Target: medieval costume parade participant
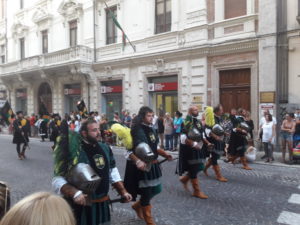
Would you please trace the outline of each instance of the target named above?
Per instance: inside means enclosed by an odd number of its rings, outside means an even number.
[[[247,147],[247,138],[246,138],[249,131],[249,127],[245,122],[244,117],[246,113],[247,112],[243,109],[238,109],[238,115],[232,120],[233,124],[233,128],[231,134],[229,142],[229,152],[228,150],[229,156],[229,160],[227,161],[234,163],[236,159],[240,157],[241,162],[243,165],[243,169],[247,170],[251,170],[251,169],[248,165],[245,155],[245,154]]]
[[[168,154],[163,150],[158,148],[159,139],[152,125],[152,123],[154,116],[154,112],[148,107],[145,106],[140,108],[138,115],[135,118],[131,130],[131,134],[133,141],[133,146],[132,150],[129,150],[125,173],[124,183],[127,190],[132,194],[133,198],[136,202],[131,207],[136,211],[138,218],[145,220],[147,225],[151,225],[155,224],[151,214],[151,206],[150,202],[153,197],[161,192],[162,188],[161,181],[160,181],[162,174],[157,159],[159,154],[169,160],[172,160],[172,156]],[[137,195],[140,195],[140,199],[136,201]]]
[[[225,146],[224,137],[224,130],[220,124],[221,122],[221,116],[223,112],[223,109],[221,105],[217,105],[214,109],[211,107],[207,107],[205,111],[205,138],[210,143],[205,145],[205,147],[206,151],[209,158],[206,164],[203,172],[204,172],[207,177],[208,175],[207,171],[210,166],[212,166],[214,171],[216,175],[216,179],[222,182],[227,182],[228,180],[222,176],[221,172],[220,167],[218,164],[218,160],[224,153]]]
[[[47,115],[43,115],[39,122],[39,135],[40,135],[42,139],[41,141],[44,142],[47,137],[48,139],[48,128],[49,116]]]
[[[49,125],[50,137],[50,141],[53,141],[54,143],[52,147],[53,151],[54,149],[56,144],[56,140],[60,133],[60,129],[61,121],[59,115],[60,114],[53,114],[52,117],[53,118],[50,122]]]
[[[56,193],[63,195],[70,204],[73,210],[77,221],[77,225],[88,225],[109,224],[110,220],[109,201],[108,193],[110,182],[117,191],[124,201],[121,202],[128,202],[132,199],[130,194],[126,191],[117,168],[113,153],[109,146],[100,141],[100,133],[98,124],[94,119],[89,119],[81,125],[80,133],[68,131],[68,125],[65,119],[62,123],[61,128],[62,135],[58,137],[58,141],[54,151],[54,177],[52,181],[52,186]]]
[[[183,184],[185,190],[189,191],[188,186],[189,181],[191,181],[193,189],[193,196],[203,199],[207,199],[209,197],[203,193],[200,189],[199,183],[197,175],[204,167],[205,160],[206,154],[202,151],[203,141],[203,130],[202,125],[200,121],[197,117],[199,112],[197,106],[191,106],[189,109],[188,114],[184,122],[183,131],[181,135],[181,141],[179,155],[179,159],[178,163],[177,172],[180,176],[180,180]]]
[[[19,159],[22,160],[25,158],[26,158],[25,153],[25,151],[28,145],[29,140],[28,135],[29,137],[30,126],[29,121],[27,121],[23,116],[23,112],[21,111],[16,112],[17,118],[13,123],[13,143],[18,145],[16,147]],[[21,146],[23,143],[22,152],[21,150]]]

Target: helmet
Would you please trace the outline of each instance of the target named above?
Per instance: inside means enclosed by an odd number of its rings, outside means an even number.
[[[239,126],[242,130],[244,130],[248,132],[250,131],[250,128],[246,122],[241,122]]]
[[[143,142],[139,144],[138,144],[135,149],[135,152],[136,156],[145,162],[150,162],[156,159],[156,157],[152,150],[148,144],[144,142]]]
[[[201,133],[197,128],[193,127],[194,128],[190,129],[187,136],[188,136],[188,138],[194,141],[198,142],[202,140],[202,135]]]
[[[73,185],[80,190],[81,190],[86,193],[91,193],[95,192],[99,185],[101,181],[101,179],[92,168],[88,164],[84,163],[78,163],[78,164],[72,167],[69,172],[67,176],[67,181],[71,184]]]
[[[224,130],[222,126],[218,124],[215,124],[212,129],[212,131],[215,135],[219,136],[223,136],[224,134]]]

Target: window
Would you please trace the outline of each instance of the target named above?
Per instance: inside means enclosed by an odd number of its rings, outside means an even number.
[[[43,54],[48,53],[48,32],[49,31],[45,30],[41,32],[42,36],[42,52]]]
[[[74,21],[69,22],[70,36],[70,47],[73,47],[77,45],[77,22],[76,20]]]
[[[4,44],[0,46],[0,50],[1,64],[4,64],[5,62],[5,49],[6,49]]]
[[[117,41],[117,28],[110,13],[110,12],[115,16],[116,19],[117,17],[117,7],[111,7],[111,8],[106,10],[106,44],[110,44],[118,42]],[[109,13],[109,9],[110,11]]]
[[[155,32],[156,34],[166,32],[171,30],[171,0],[156,0],[155,19],[156,25]]]
[[[24,38],[20,38],[19,40],[20,48],[20,59],[24,59],[25,57],[25,39]]]
[[[225,0],[224,3],[224,15],[225,19],[228,19],[245,15],[247,14],[247,0]]]
[[[1,12],[0,10],[1,15],[0,18],[3,19],[7,16],[5,16],[6,12],[6,1],[2,1],[4,0],[0,1]]]
[[[20,0],[20,9],[23,9],[24,7],[24,0]]]

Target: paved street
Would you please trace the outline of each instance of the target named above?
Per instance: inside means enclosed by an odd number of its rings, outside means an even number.
[[[254,170],[248,171],[240,169],[241,165],[235,165],[220,163],[223,170],[223,175],[230,180],[226,183],[220,183],[213,179],[213,171],[209,170],[211,177],[205,177],[202,173],[200,176],[200,181],[202,189],[210,198],[206,200],[198,199],[191,197],[188,193],[184,192],[182,186],[178,182],[178,178],[174,174],[176,162],[171,162],[162,164],[163,170],[163,192],[153,200],[153,214],[158,225],[196,225],[203,224],[207,225],[214,224],[223,225],[282,224],[300,224],[300,168],[294,168],[256,164],[251,165]],[[12,137],[8,135],[0,135],[1,150],[0,167],[0,179],[9,183],[11,187],[12,195],[12,199],[14,203],[26,195],[36,191],[44,190],[51,191],[52,161],[52,152],[50,149],[51,143],[47,142],[43,143],[36,139],[31,139],[30,145],[32,149],[27,152],[28,159],[22,161],[18,160],[15,149],[15,145],[11,144]],[[129,204],[123,204],[115,203],[113,211],[113,224],[128,224],[137,225],[143,223],[136,218]],[[125,162],[122,150],[115,150],[116,157],[122,176],[124,173]]]

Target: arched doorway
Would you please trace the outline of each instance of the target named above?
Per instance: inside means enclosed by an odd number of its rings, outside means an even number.
[[[52,113],[52,92],[49,84],[45,82],[41,84],[38,90],[38,107],[39,105],[38,111],[40,111],[42,107],[42,103],[43,103],[49,113]]]

